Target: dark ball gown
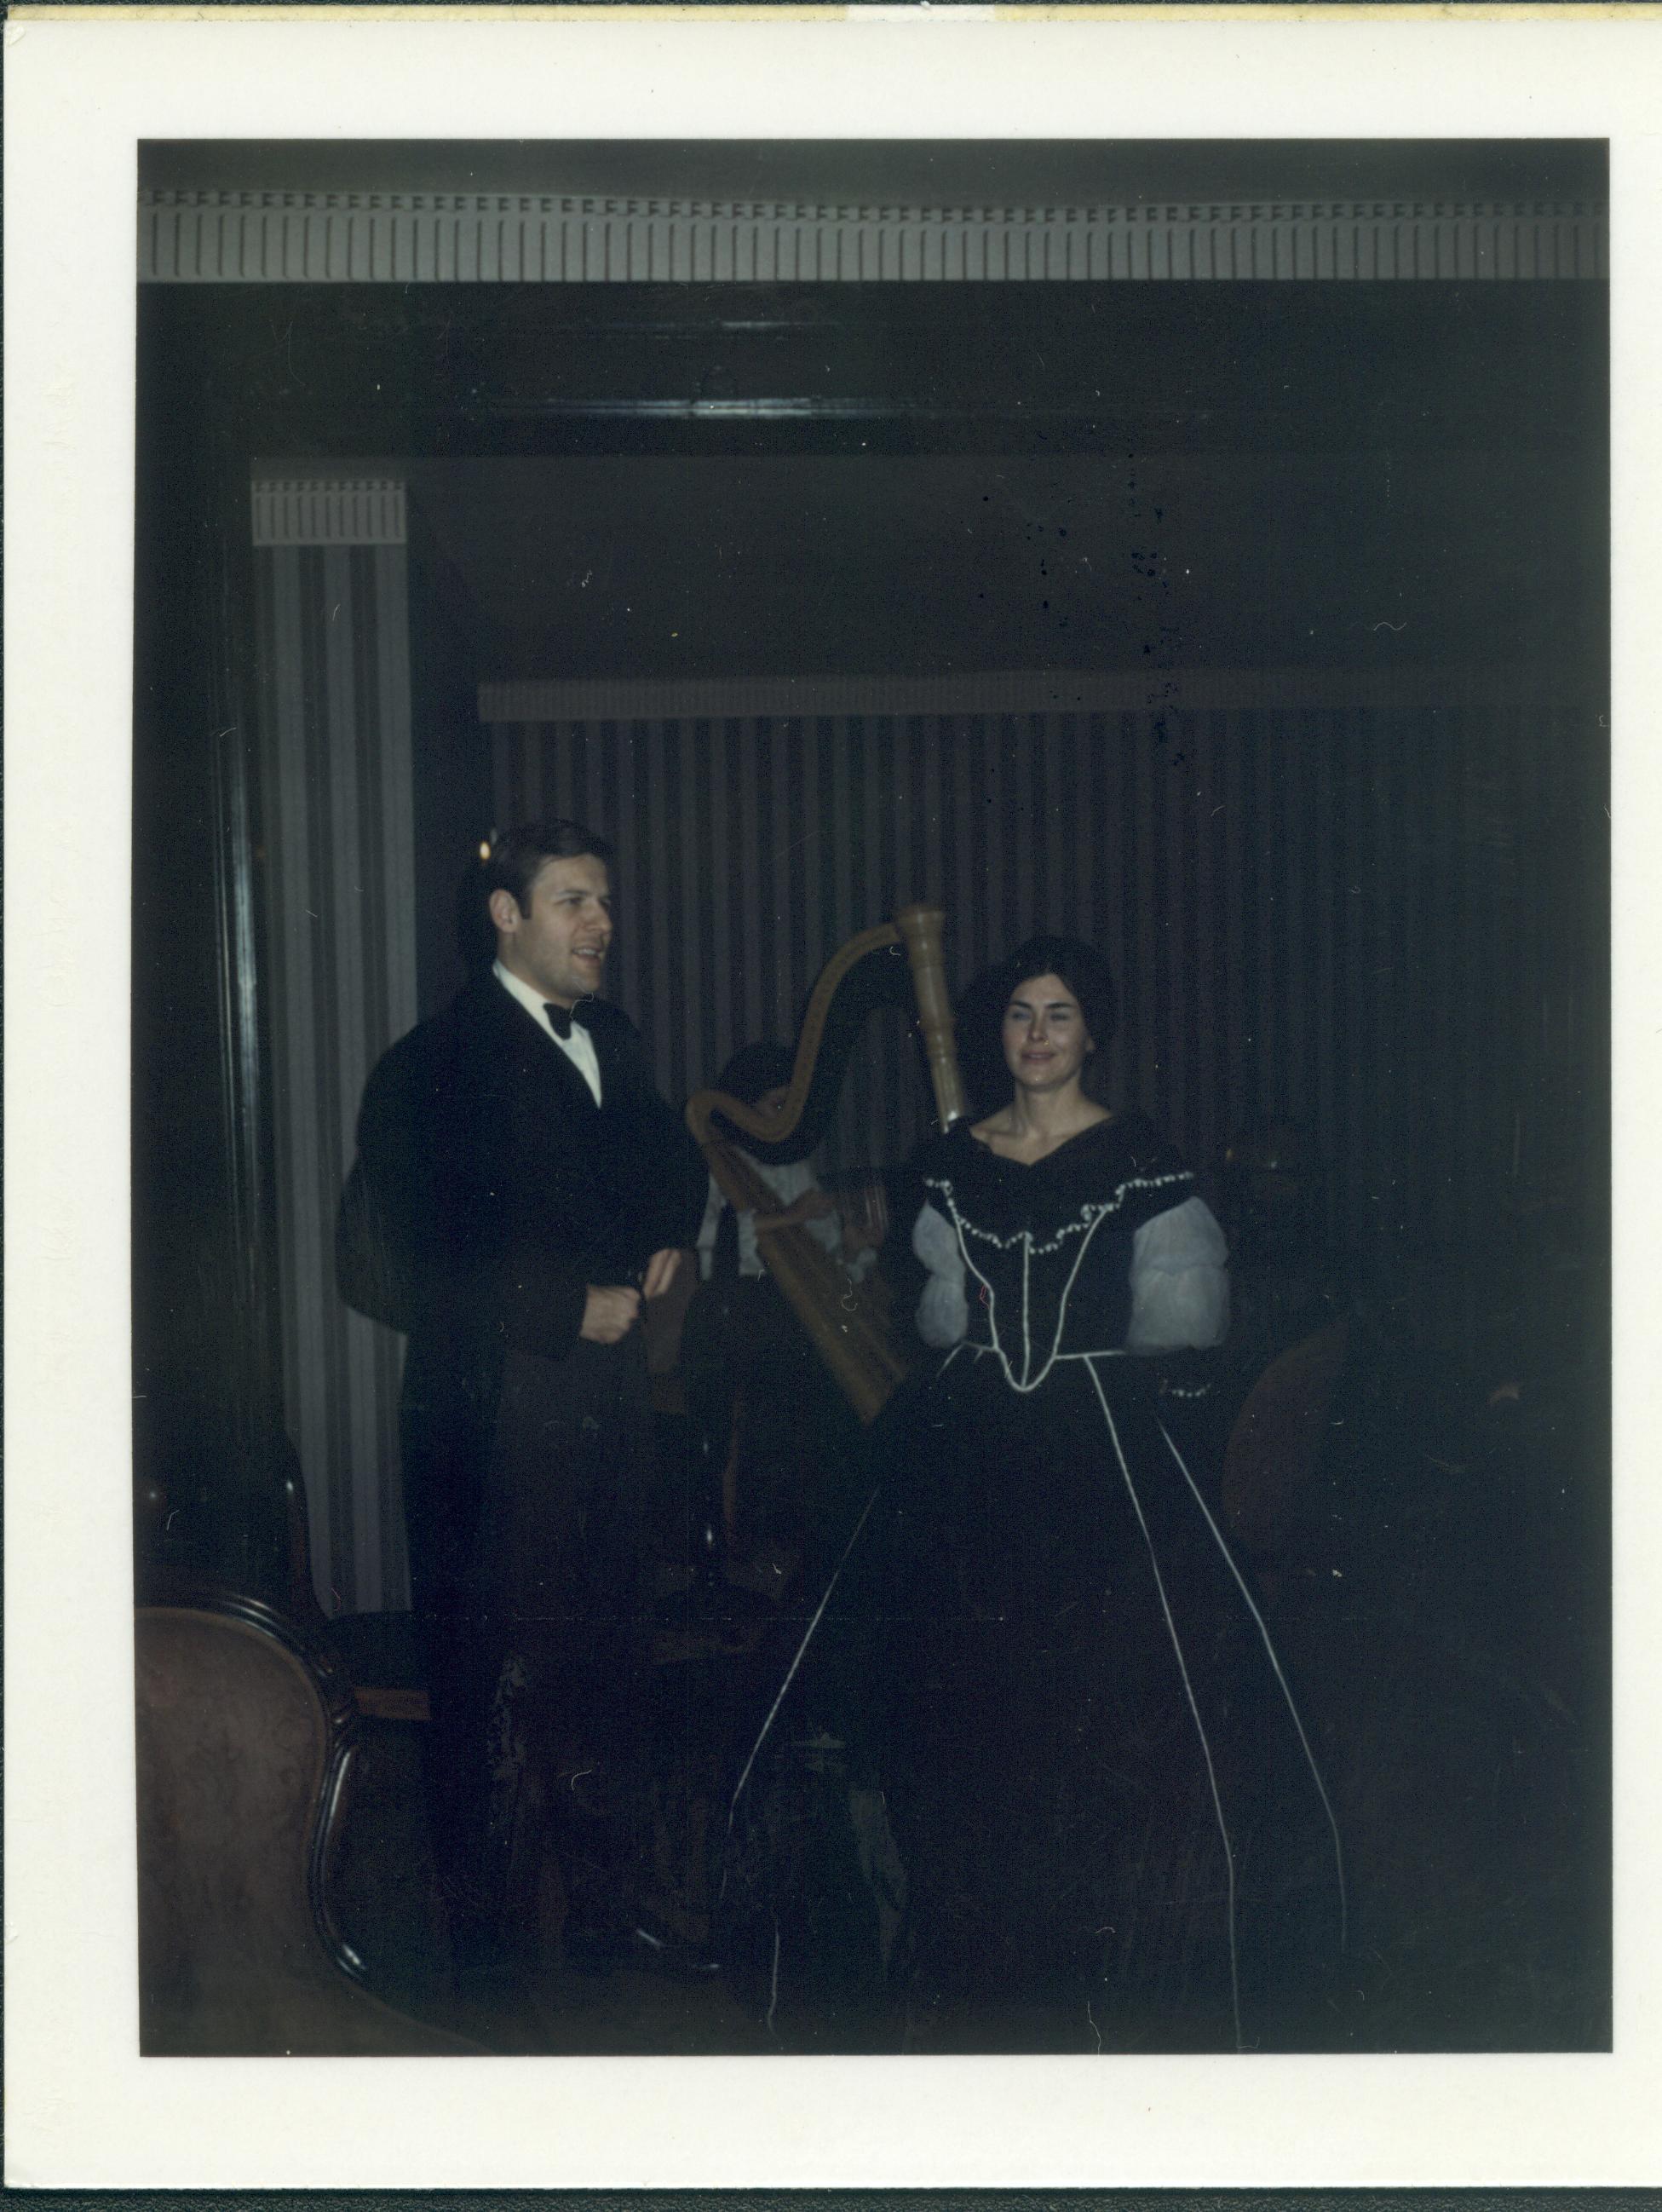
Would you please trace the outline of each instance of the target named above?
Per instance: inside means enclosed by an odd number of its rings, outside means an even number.
[[[1000,1158],[962,1127],[927,1146],[919,1163],[928,1200],[962,1261],[967,1328],[893,1404],[872,1436],[880,1492],[845,1566],[844,1601],[870,1623],[861,1730],[906,1874],[906,1937],[897,1951],[914,2049],[1185,2051],[1319,2045],[1323,1964],[1344,1941],[1339,1838],[1307,1732],[1250,1584],[1226,1544],[1207,1473],[1180,1449],[1171,1395],[1182,1368],[1128,1351],[1137,1232],[1195,1194],[1194,1177],[1143,1119],[1128,1115],[1095,1125],[1032,1166]]]

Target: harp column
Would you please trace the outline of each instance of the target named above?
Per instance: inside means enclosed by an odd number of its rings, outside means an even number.
[[[944,1130],[967,1115],[966,1099],[955,1049],[955,1021],[943,957],[944,913],[940,908],[916,903],[897,911],[894,922],[907,950],[926,1060],[940,1125]]]

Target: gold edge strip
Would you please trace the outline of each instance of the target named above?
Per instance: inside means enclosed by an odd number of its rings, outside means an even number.
[[[1342,22],[1360,28],[1379,22],[1477,21],[1551,23],[1598,20],[1655,21],[1662,19],[1662,0],[1378,0],[1362,8],[1351,0],[1193,0],[1191,5],[1182,0],[997,0],[987,13],[997,21],[1228,22]]]
[[[227,0],[227,4],[61,4],[59,0],[19,0],[5,10],[8,22],[134,21],[212,25],[226,21],[271,23],[493,21],[660,22],[664,21],[840,21],[858,10],[837,0],[788,0],[788,4],[747,4],[688,0],[688,4],[519,4],[517,0],[491,5],[491,0],[408,0],[408,4],[264,4],[264,0]]]

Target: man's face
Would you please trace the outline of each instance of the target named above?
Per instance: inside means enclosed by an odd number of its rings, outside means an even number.
[[[568,1008],[598,990],[613,931],[610,884],[606,866],[593,854],[547,860],[531,886],[529,914],[524,914],[510,891],[494,891],[488,904],[498,934],[498,954],[504,966],[548,999]]]

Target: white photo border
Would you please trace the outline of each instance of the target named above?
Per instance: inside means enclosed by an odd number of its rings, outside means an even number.
[[[1574,9],[1501,21],[1392,9],[1311,19],[1221,10],[1226,20],[958,20],[950,12],[855,11],[847,21],[258,21],[15,13],[4,27],[7,74],[7,2180],[14,2188],[1630,2185],[1658,2179],[1662,2143],[1662,1960],[1651,1841],[1662,1831],[1662,1788],[1650,1741],[1658,1647],[1649,1570],[1659,1561],[1659,1484],[1648,1479],[1662,1364],[1647,1352],[1649,1256],[1661,1245],[1653,1178],[1640,1168],[1661,1025],[1653,855],[1662,811],[1642,718],[1661,693],[1656,512],[1662,494],[1662,20]],[[136,2053],[129,1445],[127,994],[132,678],[135,210],[142,139],[333,137],[1608,137],[1611,146],[1616,735],[1617,1940],[1613,2055],[1089,2060],[142,2060]]]

